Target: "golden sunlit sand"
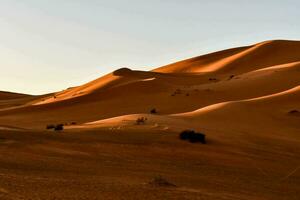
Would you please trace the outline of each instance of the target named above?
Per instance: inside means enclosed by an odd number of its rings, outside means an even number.
[[[250,46],[231,49],[205,55],[168,65],[149,71],[137,71],[126,68],[122,68],[86,84],[54,93],[37,96],[0,92],[0,199],[246,199],[299,199],[300,187],[300,42],[278,40],[264,42]],[[187,128],[206,134],[207,144],[191,143],[179,139],[179,133]],[[64,124],[64,131],[46,130],[46,125]],[[140,118],[144,118],[142,124],[136,121]]]

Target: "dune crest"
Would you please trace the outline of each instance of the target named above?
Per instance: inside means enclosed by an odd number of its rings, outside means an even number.
[[[300,41],[295,41],[275,40],[273,41],[268,41],[256,44],[257,45],[226,50],[190,59],[162,67],[154,70],[154,71],[167,73],[174,72],[180,73],[185,72],[210,72],[229,73],[238,74],[247,72],[276,65],[300,61]]]

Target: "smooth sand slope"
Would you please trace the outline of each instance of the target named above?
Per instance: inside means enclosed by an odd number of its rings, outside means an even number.
[[[122,68],[81,86],[70,88],[56,93],[39,96],[31,96],[0,92],[0,188],[0,198],[9,199],[143,199],[299,199],[300,189],[300,111],[300,41],[291,41],[277,40],[259,43],[254,45],[226,50],[178,62],[149,71],[134,71],[126,68]],[[178,139],[179,132],[186,129],[192,129],[206,133],[207,145],[191,144]],[[153,186],[153,178],[160,175],[177,186]],[[45,129],[46,124],[66,124],[64,132],[58,133]],[[136,120],[140,117],[148,118],[145,124],[137,125]],[[154,107],[157,113],[149,113]]]
[[[275,41],[268,41],[257,44],[251,46],[232,49],[210,54],[182,61],[156,69],[153,71],[170,73],[171,72],[209,72],[232,73],[230,72],[241,73],[248,72],[254,70],[281,64],[299,61],[300,41],[291,41],[277,40]]]

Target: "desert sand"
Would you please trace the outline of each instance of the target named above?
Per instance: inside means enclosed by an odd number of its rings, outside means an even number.
[[[54,93],[37,96],[4,92],[0,92],[0,199],[246,199],[300,199],[300,41],[275,40],[263,42],[250,46],[230,49],[193,58],[157,68],[151,71],[139,71],[122,68],[88,83]],[[207,139],[207,144],[191,143],[179,139],[179,133],[187,129],[191,129],[204,133]],[[48,124],[64,124],[64,131],[45,130]],[[141,117],[148,118],[144,124],[137,125],[136,120]],[[165,180],[169,183],[158,184],[159,179]],[[157,110],[155,114],[149,113],[153,109]]]

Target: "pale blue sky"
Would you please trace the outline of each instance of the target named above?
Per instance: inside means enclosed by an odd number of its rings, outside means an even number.
[[[135,69],[149,70],[176,61],[227,48],[246,45],[272,39],[283,39],[300,40],[300,0],[154,0],[35,0],[0,0],[0,90],[37,94],[61,90],[71,86],[79,85],[92,80],[121,67],[129,67]]]

